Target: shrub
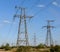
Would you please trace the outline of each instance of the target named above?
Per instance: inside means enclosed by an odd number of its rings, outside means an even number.
[[[4,49],[5,47],[3,44],[0,48],[0,49]]]
[[[7,43],[5,46],[5,50],[10,50],[11,48],[9,44]]]
[[[17,52],[30,52],[30,47],[26,46],[28,47],[22,46],[24,47],[18,47],[16,51]]]
[[[39,48],[44,48],[45,47],[44,44],[40,44],[36,47]]]

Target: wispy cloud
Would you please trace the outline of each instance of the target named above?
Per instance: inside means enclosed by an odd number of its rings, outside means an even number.
[[[42,4],[38,5],[37,6],[37,7],[41,7],[42,8],[46,6]]]
[[[15,22],[12,22],[8,20],[4,20],[3,23],[9,24],[13,24],[11,23],[15,24]]]
[[[58,3],[57,2],[53,2],[52,4],[58,6]]]
[[[10,24],[11,22],[7,20],[4,20],[3,23],[7,23]]]
[[[60,7],[60,3],[59,5],[55,0],[52,4],[56,6]]]

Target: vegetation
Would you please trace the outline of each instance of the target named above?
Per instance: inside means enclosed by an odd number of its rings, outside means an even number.
[[[45,48],[45,45],[43,44],[39,44],[39,45],[35,47],[39,48]]]
[[[60,46],[59,45],[53,46],[46,48],[44,44],[38,44],[40,45],[33,47],[35,46],[21,46],[17,48],[16,52],[50,52],[48,51],[53,52],[60,52]],[[7,51],[7,50],[11,50],[12,48],[16,48],[16,46],[9,47],[11,46],[7,43],[6,45],[2,45],[0,48],[1,49],[3,49]],[[43,51],[39,50],[42,49],[43,49]],[[46,49],[48,50],[45,50]]]
[[[60,52],[60,46],[58,45],[54,46],[53,48],[53,45],[50,49],[50,52],[56,51],[54,52]]]
[[[17,52],[28,52],[29,51],[30,52],[30,48],[32,47],[26,46],[28,47],[24,46],[20,46],[22,47],[18,47],[16,51]]]
[[[1,49],[10,50],[11,48],[9,44],[8,43],[4,46],[3,44],[0,48]]]

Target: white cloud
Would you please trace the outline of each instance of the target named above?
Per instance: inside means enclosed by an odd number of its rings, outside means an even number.
[[[11,22],[7,20],[3,20],[5,21],[2,21],[2,23],[0,23],[0,28],[4,26],[6,24],[15,24],[13,25],[17,24],[15,22]]]
[[[52,4],[58,6],[58,3],[57,2],[53,2]]]
[[[60,4],[59,4],[56,2],[51,3],[56,6],[60,7]]]
[[[42,4],[38,5],[37,6],[37,7],[41,7],[42,8],[46,6]]]
[[[10,24],[11,22],[7,20],[4,20],[3,23],[7,23]]]
[[[4,20],[3,23],[11,24],[11,23],[15,24],[15,22],[11,22],[7,20]]]

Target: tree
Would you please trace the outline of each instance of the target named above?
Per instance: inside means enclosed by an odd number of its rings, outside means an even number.
[[[3,44],[0,48],[0,49],[4,49],[5,47]]]
[[[40,44],[36,47],[40,48],[44,48],[44,44]]]
[[[5,46],[5,50],[10,50],[11,48],[9,44],[7,43]]]

